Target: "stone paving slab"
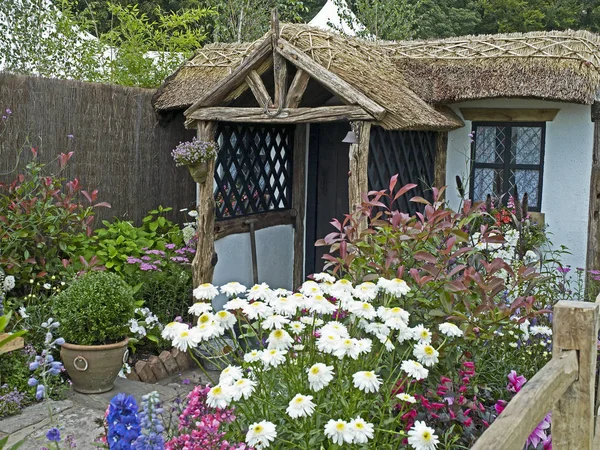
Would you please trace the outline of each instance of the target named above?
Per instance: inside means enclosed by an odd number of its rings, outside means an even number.
[[[21,414],[0,420],[0,436],[10,435],[8,449],[13,444],[24,438],[26,442],[19,448],[23,450],[38,450],[46,445],[45,433],[50,428],[54,426],[60,429],[63,438],[70,434],[74,435],[78,450],[97,450],[97,446],[92,443],[103,431],[103,427],[96,423],[97,419],[102,419],[109,403],[113,396],[121,391],[134,396],[139,405],[143,396],[153,391],[158,391],[165,410],[170,407],[177,398],[182,399],[198,384],[204,385],[210,382],[206,375],[199,369],[173,375],[163,380],[158,384],[151,384],[120,378],[116,380],[114,389],[106,393],[87,395],[74,392],[69,393],[67,400],[57,401],[49,401],[31,406],[23,410]],[[207,372],[214,382],[218,382],[219,372]],[[50,420],[49,407],[52,407],[52,421]]]

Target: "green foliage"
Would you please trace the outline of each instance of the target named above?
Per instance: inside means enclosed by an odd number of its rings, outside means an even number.
[[[127,323],[134,315],[134,302],[132,290],[118,275],[108,272],[91,272],[79,278],[67,289],[56,296],[54,300],[53,309],[54,318],[61,323],[61,334],[67,342],[83,345],[97,345],[117,342],[127,336]]]
[[[156,87],[192,54],[194,50],[201,47],[202,42],[206,39],[206,33],[202,24],[212,15],[212,11],[201,8],[187,9],[176,12],[164,12],[158,7],[154,12],[156,19],[152,20],[135,5],[123,6],[109,2],[108,6],[113,22],[111,29],[99,36],[103,47],[111,49],[111,57],[105,67],[109,82],[125,85],[148,87]]]
[[[165,214],[173,209],[160,206],[158,208],[149,212],[142,221],[142,225],[138,227],[134,226],[132,222],[115,218],[113,222],[103,221],[104,227],[96,230],[91,243],[83,253],[87,256],[95,255],[108,270],[122,274],[123,276],[132,274],[136,269],[126,262],[129,257],[139,257],[144,253],[144,249],[157,249],[164,250],[165,244],[172,243],[180,246],[183,242],[180,229],[176,224],[166,219]],[[138,283],[129,283],[133,285]]]
[[[26,167],[23,173],[18,175],[12,183],[0,184],[0,244],[2,248],[0,255],[0,264],[4,267],[7,274],[15,276],[16,285],[15,292],[18,296],[24,294],[32,278],[42,281],[51,275],[65,274],[67,266],[76,261],[81,248],[90,244],[94,216],[93,209],[99,206],[111,206],[106,203],[96,203],[97,191],[86,192],[77,178],[68,182],[65,178],[46,172],[46,166],[34,158]],[[59,160],[62,170],[71,154],[60,154]]]
[[[3,355],[0,359],[0,386],[7,385],[9,389],[16,389],[20,392],[27,392],[31,391],[30,387],[28,386],[27,381],[30,376],[28,365],[32,358],[23,350],[19,351],[14,351]]]

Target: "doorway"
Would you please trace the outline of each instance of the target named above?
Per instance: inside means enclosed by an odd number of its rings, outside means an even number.
[[[321,258],[329,251],[328,247],[314,247],[316,240],[324,238],[327,234],[336,231],[330,223],[334,217],[342,222],[349,209],[348,184],[349,158],[349,144],[342,142],[350,128],[348,122],[334,122],[310,125],[307,177],[306,231],[305,252],[305,275],[322,272],[325,261]]]

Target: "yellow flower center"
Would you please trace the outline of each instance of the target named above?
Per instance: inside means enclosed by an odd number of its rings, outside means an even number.
[[[203,288],[207,288],[211,286],[211,284],[209,283],[205,283],[200,286]]]
[[[373,378],[374,375],[373,372],[365,372],[364,375],[367,378]]]
[[[183,331],[181,334],[181,337],[185,337],[189,336],[189,333],[187,331]]]
[[[431,439],[431,433],[428,431],[424,431],[422,437],[424,441],[429,442]]]
[[[228,312],[226,311],[220,311],[216,314],[220,317],[218,318],[226,318],[228,314]]]
[[[369,309],[370,305],[371,304],[366,303],[363,303],[362,306],[362,308],[366,310],[367,309]]]
[[[425,346],[424,351],[426,355],[430,356],[434,354],[434,350],[433,347],[429,346]]]
[[[428,331],[424,330],[420,333],[421,338],[425,339],[429,337],[429,335]]]
[[[210,316],[206,314],[204,314],[198,319],[199,323],[208,323],[206,322],[210,321]]]
[[[222,388],[218,386],[214,388],[213,391],[214,394],[221,394],[222,390]]]
[[[295,403],[299,404],[303,402],[304,401],[304,397],[298,397],[295,399]]]
[[[278,330],[274,331],[274,336],[275,338],[279,338],[283,337],[283,331],[281,330]]]
[[[337,423],[336,425],[336,429],[339,431],[343,431],[345,428],[345,424],[343,423]]]
[[[256,425],[254,428],[254,432],[257,433],[261,433],[263,431],[263,427],[260,425]]]
[[[364,427],[364,425],[360,422],[356,422],[355,425],[356,428],[359,429],[363,429]]]
[[[320,371],[318,367],[314,367],[311,369],[311,373],[314,375],[320,374],[319,373]]]

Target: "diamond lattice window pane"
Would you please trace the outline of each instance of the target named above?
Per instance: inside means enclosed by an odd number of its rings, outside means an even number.
[[[521,199],[526,192],[528,195],[528,205],[533,208],[539,208],[539,202],[538,196],[539,188],[539,171],[535,170],[515,170],[514,175],[514,179],[517,186],[518,194]],[[512,188],[511,193],[512,195]]]
[[[478,126],[475,131],[475,162],[480,163],[494,163],[499,164],[503,163],[503,154],[506,144],[506,131],[505,127],[487,126]]]
[[[541,156],[542,134],[542,127],[512,127],[511,146],[511,162],[518,164],[540,164]]]
[[[217,141],[221,144],[215,168],[215,186],[216,214],[218,219],[229,218],[274,210],[291,209],[291,195],[292,127],[260,127],[220,124],[217,133]]]
[[[494,198],[499,198],[503,195],[502,188],[503,184],[502,169],[486,168],[475,168],[471,182],[473,183],[473,201],[484,201],[489,193]]]

